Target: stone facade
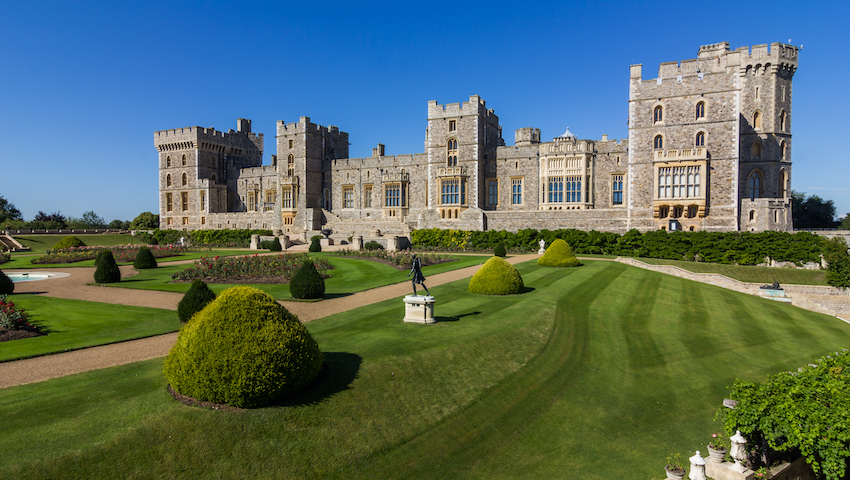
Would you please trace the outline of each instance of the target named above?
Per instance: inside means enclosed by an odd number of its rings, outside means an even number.
[[[323,127],[302,116],[297,123],[277,122],[277,151],[268,167],[261,164],[263,136],[251,133],[250,120],[238,119],[238,130],[226,133],[195,127],[155,132],[155,144],[159,152],[161,228],[268,228],[305,239],[326,227],[338,238],[388,235],[407,236],[412,229],[437,228],[472,230],[500,230],[576,228],[618,232],[654,229],[724,231],[790,230],[791,118],[791,81],[797,65],[798,48],[778,43],[730,50],[727,42],[700,47],[696,59],[661,64],[657,78],[643,80],[641,64],[629,67],[629,139],[578,139],[568,131],[548,142],[542,142],[539,128],[521,128],[515,132],[515,145],[505,145],[498,116],[475,94],[466,102],[442,105],[429,101],[424,153],[386,156],[380,143],[369,158],[348,158],[348,134],[333,126]]]

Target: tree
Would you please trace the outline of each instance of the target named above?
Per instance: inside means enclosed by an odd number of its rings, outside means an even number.
[[[845,289],[850,287],[850,253],[848,253],[848,247],[843,238],[835,237],[824,242],[824,258],[828,263],[826,275],[827,282],[834,287]]]
[[[62,229],[66,228],[66,218],[62,215],[58,211],[47,215],[44,211],[39,211],[31,223],[32,229]]]
[[[850,230],[850,213],[847,213],[841,221],[838,227],[839,229],[844,230]]]
[[[13,204],[9,202],[2,196],[0,196],[0,222],[11,220],[22,220],[22,214]]]
[[[130,223],[129,228],[131,230],[153,230],[159,228],[159,215],[155,215],[150,212],[144,212],[140,214]]]
[[[803,228],[815,229],[820,228],[835,228],[837,225],[834,219],[836,211],[833,200],[825,200],[816,195],[808,196],[803,192],[792,191],[791,195],[792,205],[792,215],[794,227],[798,229]]]
[[[127,221],[116,220],[118,219],[111,221],[107,226],[108,229],[123,230],[129,229],[128,228],[130,223],[131,222]]]
[[[86,211],[80,218],[70,217],[67,219],[68,227],[76,229],[102,229],[106,227],[106,223],[104,219],[96,214],[94,211]]]
[[[112,253],[110,250],[103,250],[98,256],[96,260],[96,270],[94,274],[95,283],[101,284],[121,282],[121,273]]]

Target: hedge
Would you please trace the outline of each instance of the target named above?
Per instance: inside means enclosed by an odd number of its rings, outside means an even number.
[[[524,290],[524,284],[520,274],[515,267],[500,257],[494,256],[487,260],[484,264],[473,276],[470,280],[467,290],[471,293],[490,295],[506,295],[522,293]]]

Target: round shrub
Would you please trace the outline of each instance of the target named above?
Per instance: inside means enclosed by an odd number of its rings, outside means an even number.
[[[204,281],[196,278],[192,283],[189,289],[178,304],[177,312],[180,322],[186,323],[198,312],[202,310],[206,305],[215,300],[216,296]]]
[[[316,299],[320,298],[324,295],[325,289],[324,281],[312,261],[304,261],[304,263],[290,280],[290,293],[294,298],[303,299]]]
[[[383,245],[378,242],[374,241],[370,241],[366,243],[365,243],[363,248],[366,250],[371,250],[369,251],[378,250],[382,250],[384,249]]]
[[[157,262],[153,254],[149,248],[145,246],[141,246],[139,250],[134,261],[133,265],[135,269],[146,269],[157,268]]]
[[[470,280],[468,290],[471,293],[491,295],[502,295],[517,294],[524,291],[524,284],[521,276],[515,267],[500,257],[494,256],[489,259],[473,276]]]
[[[0,270],[0,295],[8,295],[13,293],[15,286],[14,282]]]
[[[102,284],[119,282],[121,279],[121,273],[111,251],[112,250],[102,250],[96,259],[96,270],[94,274],[95,283]]]
[[[323,355],[318,345],[298,319],[271,297],[256,288],[248,287],[233,287],[223,292],[185,326],[181,330],[177,341],[164,362],[164,373],[171,387],[181,394],[201,400],[244,408],[263,406],[279,398],[302,390],[315,380],[323,364]]]
[[[282,251],[282,246],[278,237],[276,237],[270,242],[269,249],[269,250],[274,252],[278,252]]]
[[[538,259],[538,265],[542,266],[559,267],[575,267],[581,265],[580,261],[576,257],[573,252],[571,247],[562,239],[555,239],[546,250],[542,257]]]
[[[54,245],[54,250],[85,246],[87,245],[78,238],[79,237],[73,236],[66,236]]]
[[[320,239],[321,237],[317,236],[313,236],[311,240],[311,243],[309,247],[309,252],[317,253],[315,252],[321,252],[321,248]]]
[[[504,244],[500,241],[495,248],[494,251],[494,255],[500,257],[505,257],[506,255],[506,250]]]

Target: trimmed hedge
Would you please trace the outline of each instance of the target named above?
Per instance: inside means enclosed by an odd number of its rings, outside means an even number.
[[[269,246],[269,250],[274,252],[278,252],[282,251],[282,246],[278,237],[275,237],[271,242]]]
[[[139,247],[139,249],[135,259],[133,263],[133,267],[138,270],[145,269],[157,268],[158,264],[153,254],[149,248],[145,246]]]
[[[67,236],[63,238],[53,246],[52,250],[56,250],[68,248],[86,246],[86,244],[77,237],[72,235],[73,236]]]
[[[484,264],[473,276],[470,280],[467,290],[471,293],[490,295],[506,295],[522,293],[524,290],[524,284],[521,276],[515,267],[500,257],[495,256],[487,260]]]
[[[500,241],[496,246],[494,250],[494,255],[500,257],[505,257],[507,254],[504,244]]]
[[[195,279],[188,290],[178,304],[177,311],[180,322],[187,323],[195,314],[203,309],[206,305],[215,300],[216,296],[204,281],[199,279]]]
[[[144,232],[137,232],[136,238],[148,243],[158,245],[174,244],[179,243],[180,238],[184,236],[184,242],[196,246],[219,247],[240,247],[245,248],[250,245],[251,236],[255,234],[263,236],[272,235],[272,231],[267,229],[222,229],[220,230],[196,230],[192,231],[174,230],[154,230],[152,234]]]
[[[107,249],[99,253],[95,261],[96,265],[96,270],[94,274],[94,282],[100,284],[121,282],[121,273],[111,251]]]
[[[13,293],[15,286],[14,282],[0,270],[0,295],[8,295]]]
[[[370,241],[366,243],[365,243],[363,247],[366,250],[372,251],[379,250],[384,250],[384,249],[383,245],[378,242],[374,241]]]
[[[545,251],[545,253],[538,260],[538,265],[552,267],[575,267],[581,265],[580,261],[575,256],[571,248],[564,240],[556,239]]]
[[[268,295],[253,287],[234,287],[223,292],[181,329],[177,342],[166,358],[163,369],[168,382],[175,391],[202,401],[226,404],[242,408],[251,408],[266,405],[281,397],[295,393],[307,387],[316,379],[323,364],[323,355],[317,343],[294,315]]]
[[[317,253],[322,251],[321,247],[320,240],[321,237],[317,236],[313,236],[311,240],[311,243],[308,250],[313,253]]]
[[[324,295],[325,289],[324,281],[311,260],[306,260],[295,274],[290,281],[290,293],[294,298],[303,299],[319,299]]]

